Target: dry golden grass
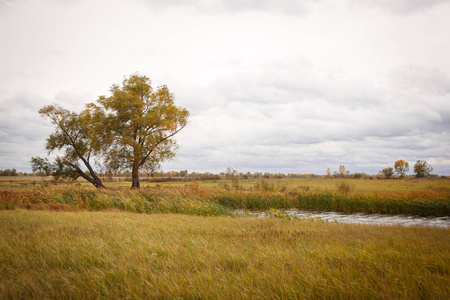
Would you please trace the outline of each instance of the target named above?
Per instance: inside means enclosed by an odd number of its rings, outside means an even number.
[[[221,217],[203,217],[167,214],[148,215],[123,212],[60,212],[15,210],[0,212],[0,298],[4,299],[127,298],[247,299],[302,298],[319,298],[364,299],[369,298],[448,299],[450,295],[450,238],[449,229],[388,227],[336,224],[296,220]]]
[[[287,191],[291,192],[308,190],[315,191],[336,191],[338,183],[344,182],[355,187],[355,192],[406,192],[436,190],[445,190],[450,191],[450,179],[404,179],[400,180],[360,179],[313,178],[283,178],[281,179],[264,179],[264,181],[275,186],[285,187]],[[29,176],[18,176],[0,177],[0,191],[29,191],[42,186],[49,188],[58,187],[86,187],[93,188],[91,184],[81,178],[74,182],[59,182],[56,186],[51,177]],[[151,188],[159,187],[172,188],[180,188],[193,182],[174,181],[160,182],[150,182],[148,178],[142,176],[141,186]],[[214,188],[221,187],[225,185],[232,186],[231,181],[224,179],[219,180],[207,180],[198,182],[202,188]],[[123,176],[103,183],[110,188],[131,188],[131,182],[126,180]],[[242,189],[247,190],[252,189],[261,184],[262,179],[241,179],[238,184]]]

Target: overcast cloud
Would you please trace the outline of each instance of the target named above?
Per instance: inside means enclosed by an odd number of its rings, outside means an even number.
[[[0,0],[0,169],[13,168],[29,172],[31,156],[45,156],[44,143],[52,129],[38,114],[39,107],[53,103],[78,111],[101,95],[108,95],[111,85],[136,72],[150,77],[155,85],[166,84],[175,95],[176,103],[191,111],[190,123],[178,136],[179,151],[174,161],[162,165],[164,170],[178,170],[220,172],[231,166],[242,172],[325,173],[327,167],[336,172],[342,163],[352,172],[376,173],[401,158],[413,164],[418,159],[427,160],[434,168],[434,173],[450,175],[450,21],[450,1],[440,0],[357,1],[353,0],[265,1],[245,0],[221,0],[161,1],[153,0],[113,1]]]

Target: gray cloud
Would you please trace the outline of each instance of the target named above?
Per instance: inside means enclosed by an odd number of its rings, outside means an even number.
[[[47,155],[45,148],[45,142],[50,133],[53,129],[48,121],[40,117],[38,112],[41,107],[53,103],[57,103],[68,109],[78,111],[82,108],[85,102],[86,95],[82,94],[76,94],[65,91],[60,91],[54,97],[49,99],[33,93],[27,92],[19,92],[12,96],[5,96],[0,97],[0,164],[1,168],[15,168],[19,170],[26,171],[30,169],[30,159],[34,156],[43,156]]]
[[[373,77],[380,84],[375,89],[369,81],[361,82],[357,79],[330,81],[326,74],[313,69],[307,70],[300,65],[286,69],[278,70],[264,66],[252,73],[241,73],[219,78],[201,93],[208,95],[207,99],[196,99],[195,107],[204,107],[195,112],[184,136],[180,136],[180,154],[184,161],[189,161],[190,153],[195,153],[194,161],[205,161],[257,170],[276,166],[289,172],[301,169],[324,173],[314,164],[319,160],[321,166],[328,164],[331,168],[339,161],[358,171],[374,172],[401,157],[413,161],[421,157],[439,159],[441,165],[446,157],[446,147],[450,147],[450,130],[447,125],[450,112],[447,74],[439,70],[420,67],[401,67]],[[448,163],[441,171],[446,172],[450,171]],[[292,70],[303,69],[299,73]],[[216,145],[213,150],[208,145]],[[277,64],[281,69],[283,64]]]
[[[406,65],[398,68],[390,72],[389,76],[392,83],[397,87],[405,91],[422,94],[425,93],[442,95],[446,95],[450,94],[450,79],[448,75],[437,69],[426,68],[416,65]]]
[[[424,11],[440,4],[445,3],[449,3],[449,0],[350,0],[350,3],[357,5],[363,5],[379,9],[390,13],[399,14],[407,14]]]

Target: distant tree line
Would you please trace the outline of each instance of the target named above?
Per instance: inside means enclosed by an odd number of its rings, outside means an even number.
[[[17,176],[19,175],[16,170],[17,169],[6,169],[4,170],[0,170],[0,176]]]
[[[406,174],[409,170],[409,163],[403,160],[399,160],[394,163],[394,168],[391,167],[385,168],[379,172],[378,177],[383,179],[387,179],[394,178],[394,170],[398,178],[405,178]],[[414,166],[414,172],[416,178],[437,177],[437,175],[431,174],[433,167],[424,160],[417,160]]]
[[[312,173],[282,173],[278,172],[274,173],[266,172],[239,172],[233,169],[229,168],[224,172],[217,173],[205,172],[188,172],[188,170],[172,171],[150,171],[144,170],[140,172],[142,181],[171,181],[216,180],[229,178],[250,179],[268,179],[291,178],[339,178],[362,179],[385,179],[414,177],[417,178],[423,178],[427,177],[432,178],[438,177],[438,175],[430,174],[433,169],[426,161],[418,160],[414,166],[415,175],[405,175],[409,170],[409,163],[402,160],[395,162],[394,167],[385,168],[377,174],[369,174],[362,172],[350,173],[343,164],[339,166],[339,171],[331,172],[330,168],[327,169],[325,175],[320,175]],[[131,180],[132,172],[129,170],[117,170],[115,171],[97,172],[98,176],[104,179],[123,178],[127,180]],[[34,175],[43,176],[50,176],[55,171],[44,167],[39,170],[34,170]],[[48,166],[48,160],[39,158],[33,158],[35,165]],[[19,175],[32,175],[25,173],[15,173]],[[8,169],[5,174],[10,174]],[[2,175],[5,176],[15,176],[13,175]]]

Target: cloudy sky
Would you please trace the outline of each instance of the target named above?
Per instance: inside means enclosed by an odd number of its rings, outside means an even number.
[[[231,166],[243,172],[325,173],[327,167],[336,172],[342,163],[352,172],[375,173],[402,158],[412,166],[417,159],[429,161],[437,174],[450,175],[450,1],[442,0],[135,0],[0,0],[0,169],[15,168],[21,171],[30,171],[30,157],[45,156],[44,143],[52,129],[36,112],[44,105],[55,103],[79,112],[85,103],[94,101],[101,95],[108,95],[111,85],[136,72],[150,77],[155,85],[166,84],[175,95],[176,103],[187,108],[191,114],[189,125],[177,137],[179,148],[176,160],[163,164],[163,170],[178,170],[220,172]]]

